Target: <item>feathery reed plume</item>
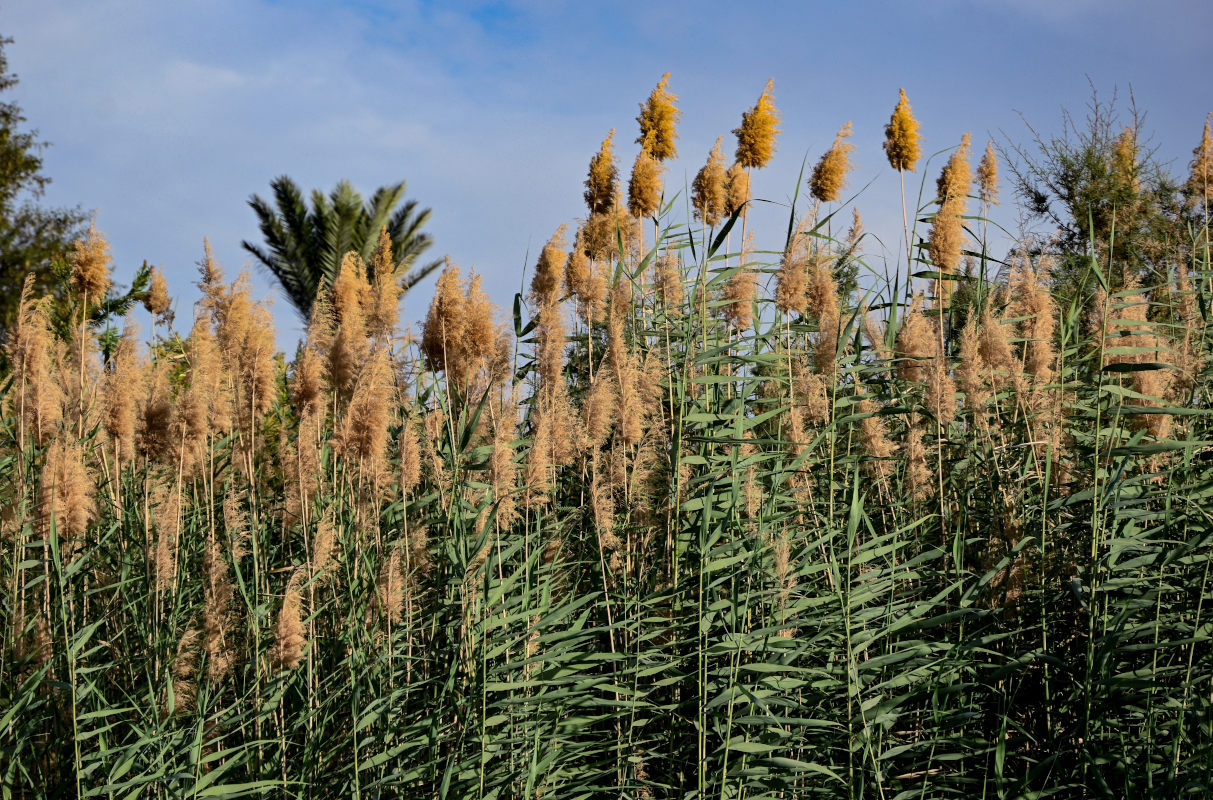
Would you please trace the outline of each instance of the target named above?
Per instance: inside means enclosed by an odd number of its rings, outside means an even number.
[[[176,416],[178,432],[172,438],[183,446],[184,466],[187,472],[200,463],[207,445],[207,436],[231,429],[233,412],[230,382],[216,337],[212,332],[209,321],[204,317],[198,317],[185,345],[186,357],[189,365],[188,384],[182,391],[178,402]]]
[[[726,172],[725,181],[725,214],[731,216],[741,210],[745,209],[751,198],[750,181],[749,173],[743,168],[739,162],[735,162]]]
[[[661,163],[649,150],[654,146],[654,135],[650,133],[635,160],[628,186],[628,210],[635,218],[653,217],[659,212],[662,193],[662,175],[663,169]]]
[[[819,252],[810,257],[807,269],[807,282],[805,294],[805,308],[818,324],[815,346],[815,366],[822,375],[832,373],[836,357],[841,310],[836,281],[827,253]]]
[[[18,308],[16,322],[9,335],[7,350],[13,374],[13,385],[18,393],[14,408],[22,420],[21,438],[30,434],[38,445],[44,444],[58,427],[62,420],[64,396],[63,386],[55,376],[61,345],[51,331],[46,299],[35,301],[33,297],[34,275],[26,278]]]
[[[988,206],[998,204],[998,161],[992,140],[989,140],[986,148],[977,170],[977,176],[980,201]]]
[[[56,378],[65,390],[63,414],[65,425],[79,434],[93,429],[101,420],[97,418],[96,394],[102,373],[101,356],[98,349],[96,336],[86,327],[77,332],[66,344],[66,350],[61,352],[58,361],[58,374]]]
[[[726,212],[728,202],[726,169],[722,149],[722,137],[718,137],[704,166],[698,172],[692,184],[692,201],[695,217],[709,227],[713,227],[721,221]]]
[[[868,339],[869,345],[879,361],[890,362],[894,357],[886,342],[887,326],[872,317],[866,305],[861,310],[862,324],[864,332]]]
[[[1020,322],[1020,331],[1025,340],[1026,358],[1024,364],[1026,371],[1033,376],[1033,384],[1049,384],[1053,375],[1053,366],[1056,356],[1053,340],[1056,327],[1056,308],[1048,288],[1051,264],[1047,256],[1041,256],[1035,267],[1025,253],[1013,259],[1009,281],[1013,299],[1011,316],[1027,318]]]
[[[1020,363],[1015,356],[1009,337],[1009,329],[1002,319],[994,314],[991,303],[987,303],[981,314],[979,353],[984,366],[988,369],[991,386],[998,391],[1008,386],[1017,384],[1020,376]]]
[[[153,362],[148,379],[147,397],[143,403],[137,442],[140,453],[153,461],[168,452],[179,439],[174,434],[175,411],[172,382],[172,364],[166,359],[160,359]]]
[[[936,488],[933,474],[927,463],[926,448],[923,443],[924,429],[915,419],[910,423],[906,440],[906,458],[905,479],[911,500],[920,502],[933,496]]]
[[[563,249],[565,226],[561,225],[540,253],[530,289],[530,299],[537,306],[538,330],[536,349],[540,381],[543,386],[551,390],[562,384],[566,336],[564,314],[560,306],[560,285],[567,257]]]
[[[72,552],[74,543],[86,530],[90,521],[96,517],[96,507],[94,499],[95,482],[86,469],[83,448],[78,444],[55,438],[47,449],[40,484],[39,502],[43,532],[49,532],[53,520],[60,541],[68,545],[64,548],[67,553]]]
[[[152,485],[151,504],[156,538],[153,556],[154,588],[156,594],[164,594],[170,591],[176,581],[178,544],[181,530],[181,493],[177,486],[165,482],[164,477],[158,477]]]
[[[834,202],[838,200],[846,183],[847,173],[850,168],[850,155],[855,149],[854,144],[844,141],[852,135],[852,124],[849,120],[838,132],[832,145],[822,156],[815,168],[810,179],[810,189],[812,196],[822,202]]]
[[[405,594],[405,581],[402,548],[393,546],[387,559],[381,564],[376,583],[376,597],[378,609],[382,619],[393,625],[399,624],[403,617]]]
[[[102,401],[104,409],[104,425],[107,433],[114,444],[117,459],[128,463],[135,455],[135,439],[141,399],[145,395],[146,372],[137,351],[138,328],[133,321],[127,321],[112,358],[110,368],[104,376],[102,387]]]
[[[649,150],[652,157],[658,161],[664,161],[677,157],[677,150],[674,142],[677,136],[675,127],[681,116],[681,111],[673,105],[679,98],[668,90],[669,71],[663,76],[645,103],[641,105],[641,112],[637,119],[641,133],[636,141]]]
[[[642,437],[647,415],[641,391],[637,357],[629,351],[624,338],[624,322],[630,310],[631,304],[624,278],[621,278],[613,295],[607,323],[607,357],[612,369],[612,377],[618,393],[618,409],[621,435],[624,444],[629,447],[638,443]]]
[[[586,253],[593,262],[604,262],[626,258],[634,252],[642,238],[642,220],[629,214],[621,194],[617,193],[613,205],[608,211],[591,214],[585,222],[583,241]]]
[[[530,288],[531,298],[540,305],[558,302],[560,289],[568,256],[564,251],[566,226],[562,224],[542,249],[536,265]]]
[[[462,349],[465,338],[464,329],[466,321],[464,312],[465,300],[459,267],[451,262],[448,257],[446,265],[439,277],[423,329],[421,349],[431,369],[438,371],[448,370],[448,364],[459,364],[462,356]]]
[[[229,544],[232,563],[237,563],[250,552],[251,533],[249,524],[248,515],[241,503],[241,493],[230,490],[225,493],[222,505],[222,513],[224,524],[224,530]]]
[[[781,312],[788,314],[794,311],[801,314],[805,312],[807,299],[808,279],[807,272],[809,256],[810,239],[808,229],[812,224],[814,215],[808,214],[801,217],[782,255],[779,270],[776,277],[775,305]]]
[[[205,604],[203,619],[204,648],[207,655],[207,675],[212,682],[218,683],[228,674],[234,664],[234,649],[229,639],[231,632],[231,605],[235,594],[228,574],[229,567],[223,556],[217,541],[213,541],[206,554],[203,565],[205,576],[204,592]]]
[[[403,292],[397,278],[391,238],[385,226],[380,229],[376,247],[373,253],[370,265],[372,280],[365,303],[367,310],[366,317],[370,335],[380,343],[388,343],[394,338],[399,314],[399,300]]]
[[[482,392],[491,385],[503,380],[509,371],[511,348],[509,331],[496,322],[497,310],[482,290],[480,276],[473,274],[466,284],[461,280],[459,267],[449,261],[440,277],[423,329],[421,349],[431,369],[445,372],[449,386],[463,398]],[[561,250],[556,257],[545,248],[549,262],[556,270],[541,277],[541,282],[553,284],[552,290],[558,297],[565,256]]]
[[[310,554],[310,574],[315,578],[322,576],[331,565],[333,560],[333,553],[336,545],[337,525],[331,509],[320,517],[311,541]]]
[[[610,433],[615,420],[619,401],[616,386],[610,375],[604,374],[600,371],[588,390],[582,409],[582,420],[586,447],[595,448],[605,443]]]
[[[364,302],[371,290],[365,276],[365,268],[357,253],[351,252],[344,256],[330,291],[331,307],[336,328],[329,354],[328,371],[332,387],[345,397],[351,392],[371,349],[369,340],[368,323]]]
[[[71,285],[79,294],[94,301],[104,298],[111,285],[109,272],[111,261],[110,247],[103,235],[96,229],[95,222],[91,222],[85,240],[74,242],[69,256]]]
[[[609,569],[617,574],[623,567],[623,561],[619,552],[624,543],[615,531],[616,502],[610,487],[601,480],[597,468],[591,476],[590,495],[590,507],[593,517],[599,548],[609,562]]]
[[[961,145],[951,156],[941,172],[937,184],[939,206],[928,239],[928,254],[937,269],[944,274],[954,274],[960,266],[964,239],[963,216],[972,179],[972,174],[968,159],[971,136],[967,132],[962,138]],[[945,305],[950,294],[950,283],[941,279],[938,283],[936,294],[941,306]]]
[[[978,315],[974,312],[968,318],[960,333],[959,344],[959,358],[955,373],[960,389],[964,396],[964,403],[967,410],[980,421],[980,415],[990,398],[983,376],[983,372],[985,368],[981,353],[981,340],[978,330]]]
[[[271,661],[277,669],[285,671],[293,670],[298,667],[302,660],[306,641],[302,609],[303,600],[301,586],[304,573],[303,569],[295,569],[288,582],[282,606],[278,616],[275,634],[275,641],[270,652]]]
[[[938,346],[938,340],[936,340],[934,359],[928,370],[924,396],[926,406],[939,425],[945,427],[956,418],[956,382],[948,372],[946,359]]]
[[[493,422],[492,452],[490,458],[494,496],[497,503],[497,524],[504,528],[513,523],[517,516],[516,505],[516,496],[518,467],[515,461],[515,447],[514,442],[518,413],[517,402],[512,390],[499,403]]]
[[[172,320],[172,302],[168,292],[166,280],[158,268],[152,267],[149,288],[143,299],[144,308],[151,314],[155,316],[160,324],[170,324]]]
[[[773,102],[773,78],[767,83],[755,106],[743,113],[741,126],[733,131],[737,139],[736,161],[744,168],[764,168],[776,152],[775,141],[779,132],[780,115]]]
[[[345,414],[339,426],[335,439],[335,452],[358,465],[361,472],[377,483],[384,471],[394,385],[390,357],[385,345],[376,348],[367,359],[363,369],[356,382]]]
[[[914,298],[903,320],[895,342],[895,356],[897,360],[897,373],[903,380],[913,383],[922,383],[925,379],[929,360],[934,357],[937,347],[937,333],[922,311],[923,299],[920,292]]]
[[[899,89],[899,100],[888,124],[885,129],[886,139],[883,145],[890,164],[895,170],[913,172],[920,157],[918,123],[913,115],[904,89]]]
[[[284,510],[288,522],[310,518],[307,513],[319,492],[321,475],[320,453],[316,441],[316,432],[319,426],[316,410],[301,415],[295,440],[284,447],[282,458],[284,477]]]
[[[668,315],[674,315],[680,312],[680,307],[684,301],[685,297],[683,282],[682,262],[678,253],[666,250],[654,263],[654,287],[664,306]]]
[[[567,292],[574,297],[588,325],[593,325],[594,307],[591,285],[593,278],[592,265],[585,244],[585,224],[577,228],[572,247],[565,263],[564,281]]]
[[[859,399],[855,404],[856,414],[866,415],[859,422],[859,439],[862,450],[869,457],[864,462],[864,468],[872,478],[878,481],[882,480],[891,474],[893,468],[890,460],[896,448],[889,437],[884,418],[878,414],[879,406],[866,392],[862,384],[856,384],[856,395]]]
[[[301,417],[314,415],[321,411],[324,404],[325,380],[325,371],[323,359],[315,346],[309,340],[300,350],[291,370],[290,393],[291,401],[296,413]]]
[[[199,640],[202,634],[196,627],[190,626],[183,633],[179,640],[171,671],[173,679],[172,684],[173,701],[172,712],[179,714],[189,713],[195,707],[197,692],[197,671],[199,655]]]
[[[584,197],[590,214],[605,214],[611,212],[615,206],[617,187],[617,169],[613,153],[613,137],[616,129],[612,128],[602,143],[599,152],[593,156],[590,162]]]
[[[726,283],[722,292],[722,298],[725,302],[723,312],[727,322],[741,331],[749,329],[753,322],[753,307],[759,275],[747,266],[742,266]]]
[[[1213,197],[1213,132],[1211,132],[1211,120],[1213,120],[1213,112],[1206,117],[1201,140],[1193,151],[1193,158],[1190,164],[1190,174],[1185,189],[1191,203],[1207,201]]]
[[[421,446],[415,421],[411,418],[406,418],[402,427],[398,442],[400,488],[403,496],[408,497],[420,481],[421,473]]]

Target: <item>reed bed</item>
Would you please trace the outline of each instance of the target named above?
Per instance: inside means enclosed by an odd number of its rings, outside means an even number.
[[[990,148],[973,176],[967,136],[905,226],[913,257],[871,288],[860,219],[839,220],[851,149],[848,122],[807,181],[813,199],[789,211],[787,239],[758,250],[747,233],[750,172],[769,163],[780,128],[771,85],[743,116],[732,166],[719,140],[686,197],[662,186],[680,115],[665,77],[641,109],[639,151],[625,197],[611,132],[590,164],[585,217],[547,242],[509,316],[492,306],[477,277],[448,262],[418,337],[396,330],[397,290],[383,243],[370,265],[349,254],[290,365],[275,354],[271,318],[241,277],[229,283],[208,250],[199,265],[203,298],[186,333],[174,330],[162,277],[147,300],[157,320],[149,353],[133,325],[100,340],[86,320],[109,286],[108,252],[98,231],[72,255],[75,327],[51,329],[51,301],[26,294],[10,342],[0,447],[0,793],[4,798],[285,797],[629,798],[1196,797],[1213,792],[1213,443],[1208,312],[1213,274],[1206,226],[1168,247],[1165,271],[1130,275],[1093,242],[1080,299],[1056,300],[1049,246],[1027,242],[1000,261],[981,246],[982,210],[996,198],[997,156]],[[904,177],[919,161],[916,126],[903,93],[889,128],[888,161]]]

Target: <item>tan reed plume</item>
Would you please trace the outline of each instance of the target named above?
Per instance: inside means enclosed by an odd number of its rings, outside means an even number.
[[[403,292],[398,279],[391,238],[385,226],[380,229],[376,247],[371,257],[370,270],[372,278],[365,304],[368,329],[372,338],[383,344],[391,343],[396,334],[396,327],[399,315],[399,301]]]
[[[306,638],[302,612],[303,600],[301,586],[305,570],[297,569],[292,574],[287,585],[282,606],[276,623],[275,640],[270,652],[271,661],[278,670],[292,670],[298,667],[302,660],[306,643]]]
[[[793,312],[803,314],[806,308],[808,283],[807,269],[809,260],[810,238],[808,231],[814,221],[815,215],[811,213],[801,217],[782,255],[779,270],[776,276],[775,304],[780,311],[786,314]]]
[[[984,377],[985,366],[981,353],[981,340],[978,328],[978,315],[972,312],[960,332],[958,362],[955,373],[960,389],[964,396],[964,403],[967,410],[979,423],[984,421],[982,415],[990,397]]]
[[[838,132],[832,145],[822,156],[812,173],[809,184],[812,196],[822,202],[837,202],[846,183],[847,174],[850,168],[850,156],[855,148],[854,144],[844,141],[852,135],[852,124],[849,120]]]
[[[977,170],[977,176],[979,191],[979,195],[981,202],[987,205],[998,204],[998,161],[992,140],[989,140]]]
[[[86,466],[84,451],[80,444],[56,437],[47,450],[40,480],[39,499],[40,520],[43,532],[49,532],[52,519],[65,551],[69,554],[97,514],[95,499],[95,483]]]
[[[235,656],[233,644],[230,640],[232,622],[231,615],[234,593],[228,572],[229,566],[222,553],[218,541],[213,541],[207,551],[204,561],[205,582],[204,587],[205,606],[203,616],[204,649],[207,655],[207,676],[214,683],[220,683],[232,669]]]
[[[750,181],[749,173],[743,168],[739,162],[735,162],[726,173],[725,193],[726,199],[725,214],[731,216],[741,210],[743,215],[751,198]]]
[[[951,156],[941,172],[937,184],[939,206],[928,237],[928,254],[937,269],[943,274],[955,274],[960,265],[964,238],[963,217],[972,180],[972,173],[969,163],[970,134],[966,133],[962,138],[961,145]],[[950,294],[950,283],[942,279],[938,282],[936,296],[941,306],[945,305]]]
[[[402,548],[392,547],[388,556],[381,565],[376,584],[376,599],[381,618],[389,624],[396,625],[402,622],[406,590]]]
[[[720,223],[726,211],[728,201],[726,168],[722,150],[722,137],[718,137],[704,166],[698,172],[692,184],[692,201],[695,217],[710,228]]]
[[[677,157],[677,150],[674,142],[677,137],[676,126],[682,112],[673,105],[679,98],[668,90],[670,73],[666,72],[641,108],[640,115],[636,118],[639,124],[640,134],[636,141],[648,150],[653,158],[660,162]]]
[[[662,194],[662,178],[663,168],[660,161],[651,153],[651,148],[656,146],[653,142],[654,136],[651,131],[634,163],[628,186],[628,210],[635,218],[654,217],[659,212]]]
[[[359,466],[359,470],[377,483],[382,478],[386,465],[388,426],[391,420],[395,389],[390,357],[386,346],[378,346],[369,356],[357,380],[345,413],[338,427],[334,443],[336,452]]]
[[[764,168],[772,157],[776,149],[775,143],[777,135],[781,132],[778,127],[780,115],[773,102],[773,79],[768,81],[755,106],[743,113],[741,126],[733,131],[737,139],[736,161],[744,168]]]
[[[111,257],[109,244],[101,233],[96,229],[95,222],[91,222],[85,240],[74,242],[69,257],[71,284],[78,293],[90,300],[95,302],[104,298],[111,285],[110,274]]]
[[[140,403],[146,395],[146,368],[138,353],[138,329],[133,321],[127,321],[112,358],[110,368],[104,375],[102,387],[102,401],[104,408],[104,424],[107,433],[114,444],[117,458],[123,462],[130,462],[135,456],[135,442]]]
[[[902,380],[913,383],[921,383],[925,381],[930,360],[934,357],[937,349],[937,331],[922,311],[923,297],[920,293],[915,295],[902,323],[895,342],[894,352],[897,360],[897,373]]]
[[[878,403],[867,394],[862,384],[856,384],[856,396],[860,398],[855,404],[856,413],[869,415],[859,421],[859,439],[862,450],[869,457],[864,462],[864,468],[873,479],[881,481],[890,475],[893,469],[890,459],[897,448],[889,437],[887,427],[882,416],[875,413],[879,411]]]
[[[906,459],[905,480],[911,500],[920,502],[933,496],[936,488],[936,482],[927,461],[927,451],[923,442],[924,430],[917,420],[912,420],[908,429],[905,447]]]
[[[174,700],[173,711],[178,714],[187,714],[195,707],[197,692],[197,672],[201,631],[191,625],[183,633],[179,640],[172,668],[172,688]]]
[[[899,89],[899,100],[890,120],[885,129],[886,139],[883,145],[890,164],[895,170],[913,172],[920,157],[920,150],[918,124],[913,115],[904,89]]]
[[[590,162],[584,197],[590,214],[606,214],[613,210],[616,198],[618,172],[613,153],[613,137],[616,130],[612,128],[602,143],[599,152],[593,156]]]
[[[677,252],[666,250],[654,263],[654,280],[653,285],[668,315],[673,316],[681,313],[681,306],[685,299],[685,292],[683,282],[683,267],[681,258]]]
[[[6,348],[13,375],[13,386],[18,392],[13,408],[23,421],[18,443],[23,445],[25,437],[30,437],[41,446],[53,435],[62,421],[65,396],[62,384],[56,376],[62,356],[62,344],[52,333],[47,308],[50,299],[35,300],[33,296],[34,277],[31,273],[25,280],[15,322],[10,331]]]
[[[343,257],[337,274],[330,290],[330,302],[335,328],[328,359],[328,374],[332,386],[342,397],[348,397],[371,349],[365,303],[372,290],[366,279],[365,268],[359,256],[351,251]]]
[[[156,320],[162,324],[172,323],[172,302],[168,292],[166,280],[159,269],[152,267],[149,288],[143,299],[143,304],[147,312],[158,318]]]
[[[1138,161],[1138,146],[1136,130],[1131,126],[1125,126],[1115,140],[1113,144],[1112,165],[1114,171],[1124,185],[1130,187],[1135,192],[1140,191],[1141,185],[1140,173]]]
[[[1053,341],[1056,328],[1057,312],[1052,296],[1048,288],[1051,276],[1051,259],[1046,255],[1039,256],[1035,266],[1026,254],[1021,254],[1013,258],[1009,282],[1013,299],[1011,316],[1026,318],[1019,323],[1021,334],[1026,341],[1024,366],[1036,385],[1048,384],[1052,378],[1056,353]]]

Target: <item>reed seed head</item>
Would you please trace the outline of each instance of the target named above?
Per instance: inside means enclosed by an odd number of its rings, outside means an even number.
[[[151,271],[150,286],[143,300],[143,304],[146,310],[163,322],[171,321],[171,299],[168,293],[166,280],[159,269],[152,267]]]
[[[1213,132],[1211,132],[1211,120],[1213,120],[1213,112],[1206,117],[1201,140],[1193,151],[1193,159],[1190,165],[1191,170],[1190,175],[1186,188],[1189,197],[1197,201],[1206,201],[1213,197]]]
[[[90,226],[84,241],[75,241],[69,256],[71,284],[78,293],[94,301],[104,298],[111,286],[110,275],[111,256],[109,244],[93,222]]]
[[[743,113],[741,126],[733,131],[737,139],[736,161],[744,168],[761,168],[766,166],[776,151],[776,137],[781,131],[778,127],[781,116],[773,101],[773,78],[767,83],[754,107]]]
[[[612,210],[616,200],[618,171],[614,158],[612,140],[616,130],[612,128],[602,143],[600,150],[590,161],[588,178],[585,183],[586,188],[584,198],[590,214],[605,214]]]
[[[696,218],[710,227],[717,225],[725,215],[728,201],[727,190],[727,176],[722,149],[722,137],[718,137],[705,165],[698,172],[692,184],[692,204]]]
[[[665,161],[677,156],[677,150],[674,142],[677,137],[676,126],[682,112],[673,105],[679,98],[667,89],[670,73],[666,72],[663,76],[645,103],[641,105],[641,111],[637,119],[640,129],[640,134],[636,141],[649,150],[651,156],[658,162]]]
[[[848,121],[839,131],[831,147],[823,155],[816,166],[810,179],[810,189],[812,196],[822,202],[835,202],[840,198],[842,189],[845,187],[847,175],[850,168],[850,156],[856,147],[851,143],[844,140],[852,135],[852,123]]]
[[[900,89],[898,102],[890,120],[885,129],[886,139],[883,145],[890,164],[896,170],[913,172],[920,157],[920,149],[918,123],[914,117],[904,89]]]
[[[992,140],[990,140],[979,164],[977,172],[977,177],[979,189],[979,196],[982,202],[988,205],[998,204],[998,159]]]
[[[628,201],[629,212],[636,218],[654,217],[659,212],[662,193],[662,167],[660,161],[650,153],[650,145],[646,143],[636,158],[628,187],[629,194]]]
[[[726,173],[725,196],[726,194],[725,214],[731,216],[739,210],[746,208],[751,198],[750,179],[749,173],[743,168],[739,162],[735,162]]]
[[[276,624],[275,641],[270,654],[272,663],[280,670],[294,670],[302,662],[306,641],[302,610],[303,600],[301,588],[304,571],[297,568],[292,574],[287,585],[282,607]]]

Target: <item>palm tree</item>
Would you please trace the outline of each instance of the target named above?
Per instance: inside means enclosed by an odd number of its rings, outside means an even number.
[[[332,284],[344,254],[356,251],[368,265],[380,231],[385,226],[392,240],[397,278],[405,292],[442,264],[441,259],[414,268],[415,261],[432,243],[431,237],[420,230],[431,214],[430,209],[418,210],[415,200],[396,208],[404,200],[405,182],[378,188],[368,202],[344,179],[327,196],[319,190],[312,190],[310,210],[299,186],[284,174],[271,181],[273,204],[254,193],[248,203],[257,215],[265,243],[264,248],[244,240],[242,244],[281,284],[289,300],[304,320],[309,318],[318,292]]]

